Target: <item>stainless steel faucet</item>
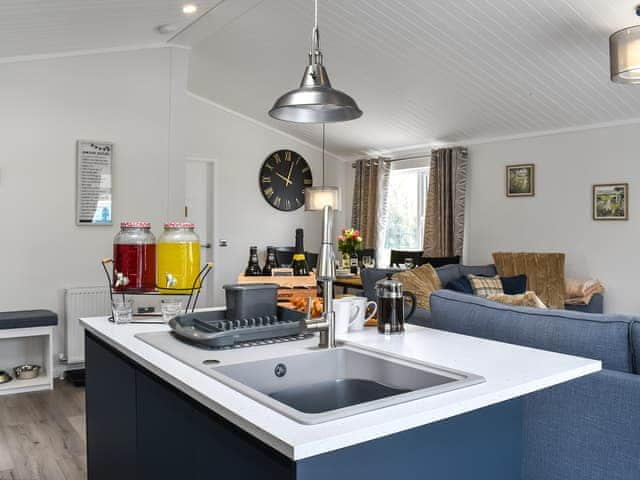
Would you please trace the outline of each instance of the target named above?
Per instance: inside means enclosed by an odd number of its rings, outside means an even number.
[[[314,321],[311,318],[311,301],[308,302],[307,311],[307,315],[305,321],[307,331],[317,331],[320,333],[319,348],[333,348],[336,346],[335,339],[335,315],[333,311],[333,283],[335,279],[335,257],[333,249],[332,237],[333,211],[330,206],[323,206],[323,215],[322,242],[318,258],[317,273],[317,279],[322,283],[323,291],[323,314],[318,320]]]

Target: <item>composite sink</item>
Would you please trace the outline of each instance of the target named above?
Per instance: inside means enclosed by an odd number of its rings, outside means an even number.
[[[212,367],[209,374],[229,386],[263,404],[301,423],[314,424],[337,419],[466,387],[484,382],[480,376],[420,362],[409,361],[384,354],[348,347],[339,348],[222,366]]]

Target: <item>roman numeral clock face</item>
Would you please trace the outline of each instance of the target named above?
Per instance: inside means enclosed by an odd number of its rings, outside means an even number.
[[[304,188],[313,186],[312,174],[309,166],[302,156],[291,150],[279,150],[270,155],[264,162],[260,171],[259,185],[265,200],[273,207],[282,211],[292,211],[304,206]]]

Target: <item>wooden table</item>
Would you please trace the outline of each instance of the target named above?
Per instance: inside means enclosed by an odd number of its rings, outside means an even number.
[[[334,283],[334,287],[343,287],[343,293],[347,293],[349,289],[359,290],[363,290],[363,286],[361,278],[359,275],[352,277],[337,277]]]

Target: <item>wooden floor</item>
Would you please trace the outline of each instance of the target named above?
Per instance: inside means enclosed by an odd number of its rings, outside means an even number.
[[[75,387],[64,381],[56,381],[54,391],[0,396],[0,480],[86,480],[84,389]]]

